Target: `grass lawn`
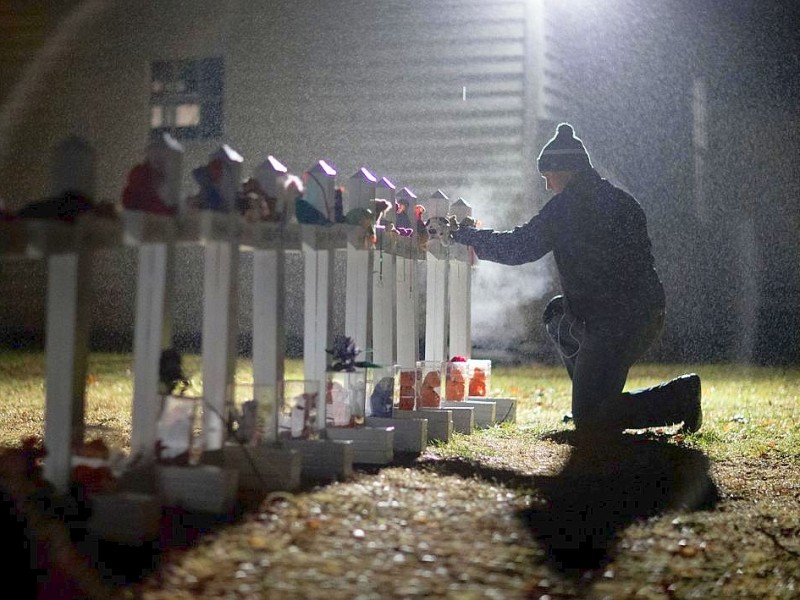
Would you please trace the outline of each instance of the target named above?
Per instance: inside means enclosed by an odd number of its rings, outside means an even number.
[[[149,598],[212,597],[338,598],[435,597],[462,598],[800,598],[800,424],[796,418],[800,396],[800,369],[761,368],[735,365],[640,365],[631,370],[627,388],[644,387],[692,370],[703,378],[704,424],[699,433],[684,437],[672,429],[631,433],[622,444],[598,448],[576,448],[562,419],[570,404],[570,384],[563,369],[543,366],[492,367],[492,395],[518,397],[517,422],[453,437],[448,444],[434,444],[413,463],[357,472],[353,480],[266,498],[259,510],[179,551],[164,553],[157,573],[120,586],[123,593]],[[94,354],[90,356],[86,407],[87,441],[99,437],[111,446],[128,449],[132,392],[131,355]],[[44,399],[42,354],[0,353],[0,445],[16,448],[26,436],[42,436]],[[184,368],[199,389],[200,358],[187,355]],[[239,361],[236,382],[251,382],[250,362]],[[300,376],[302,363],[289,360],[286,376]]]
[[[800,410],[800,368],[769,368],[735,365],[659,365],[637,365],[630,373],[627,388],[634,389],[651,385],[686,372],[699,372],[703,382],[704,423],[701,432],[686,441],[713,459],[732,459],[738,457],[760,457],[785,458],[796,462],[800,456],[800,420],[796,416]],[[493,365],[491,395],[518,398],[517,422],[520,428],[538,433],[563,429],[562,418],[570,405],[570,383],[563,368],[538,365],[507,367]],[[129,445],[132,389],[132,356],[117,354],[92,354],[89,360],[86,409],[87,439],[102,437],[111,445],[127,450]],[[16,446],[27,436],[42,435],[44,407],[44,365],[42,353],[0,353],[0,447]],[[201,389],[200,357],[184,356],[185,368],[195,389]],[[250,361],[243,359],[237,364],[236,381],[240,383],[253,382]],[[302,361],[289,359],[286,364],[287,379],[302,377]]]

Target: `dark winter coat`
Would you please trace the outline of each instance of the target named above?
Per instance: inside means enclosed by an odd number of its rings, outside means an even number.
[[[559,273],[563,293],[572,312],[588,324],[608,320],[619,321],[652,314],[653,310],[663,309],[665,301],[663,287],[654,266],[654,260],[644,212],[639,203],[629,194],[611,184],[593,170],[578,172],[562,192],[552,197],[536,216],[525,224],[509,231],[463,228],[453,234],[456,242],[472,246],[479,258],[507,265],[517,265],[537,260],[552,251]]]

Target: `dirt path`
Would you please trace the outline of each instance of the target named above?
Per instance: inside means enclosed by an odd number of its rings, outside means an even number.
[[[134,590],[145,598],[301,598],[305,599],[458,598],[800,598],[800,467],[765,459],[710,463],[702,453],[667,441],[635,437],[620,445],[576,449],[568,439],[537,439],[523,434],[485,438],[468,460],[430,452],[407,465],[388,467],[302,493],[272,495],[242,521],[198,540],[191,549],[166,555],[162,570]]]

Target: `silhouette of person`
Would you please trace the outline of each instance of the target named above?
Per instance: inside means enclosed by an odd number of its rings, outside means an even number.
[[[530,221],[507,232],[461,225],[452,235],[455,241],[472,247],[480,259],[513,266],[535,261],[552,252],[558,270],[562,292],[547,304],[543,317],[545,327],[558,350],[572,382],[572,415],[578,434],[613,434],[621,431],[682,423],[683,430],[696,432],[702,424],[700,376],[690,373],[653,387],[622,393],[630,368],[659,337],[664,327],[665,295],[654,261],[645,214],[637,199],[605,179],[594,169],[583,143],[569,123],[562,123],[538,156],[538,168],[553,196]]]

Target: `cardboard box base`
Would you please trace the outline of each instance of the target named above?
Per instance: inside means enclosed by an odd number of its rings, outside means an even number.
[[[452,411],[440,408],[438,409],[430,408],[432,409],[408,410],[401,410],[395,409],[393,412],[393,418],[402,419],[428,419],[428,442],[436,440],[447,443],[450,439],[453,431],[453,420]]]
[[[389,418],[367,417],[364,423],[369,427],[394,427],[394,453],[412,453],[419,454],[423,452],[427,446],[428,442],[428,418]]]
[[[88,524],[88,530],[100,539],[112,542],[129,545],[139,545],[157,540],[160,532],[161,504],[156,495],[132,492],[118,492],[120,493],[103,494],[93,497],[91,507],[92,512]]]
[[[239,489],[255,491],[295,491],[301,486],[302,456],[298,450],[263,445],[259,446],[246,446],[228,443],[223,447],[223,467],[235,469],[239,472]]]
[[[456,402],[449,401],[444,404],[447,408],[455,404],[456,405],[471,406],[474,410],[474,426],[477,428],[485,428],[494,425],[496,421],[496,402],[492,400],[484,400],[482,401],[471,399],[462,401]]]
[[[460,401],[442,401],[442,408],[452,410],[453,431],[463,434],[471,435],[475,426],[474,413],[474,408]]]
[[[280,447],[299,451],[301,455],[301,481],[306,482],[332,481],[345,479],[353,475],[353,462],[354,450],[352,441],[338,441],[322,439],[312,440],[283,440]]]
[[[238,486],[238,471],[210,465],[184,466],[159,465],[156,472],[159,495],[164,506],[179,506],[189,511],[219,514],[227,514],[231,512],[235,503]]]
[[[394,436],[395,432],[394,427],[378,427],[366,426],[354,428],[340,428],[332,427],[326,428],[326,435],[329,440],[342,441],[351,441],[353,445],[353,464],[387,464],[393,461]]]
[[[496,406],[496,422],[501,423],[505,422],[516,423],[516,406],[517,400],[516,398],[480,397],[470,397],[469,400],[487,400],[495,402]]]

